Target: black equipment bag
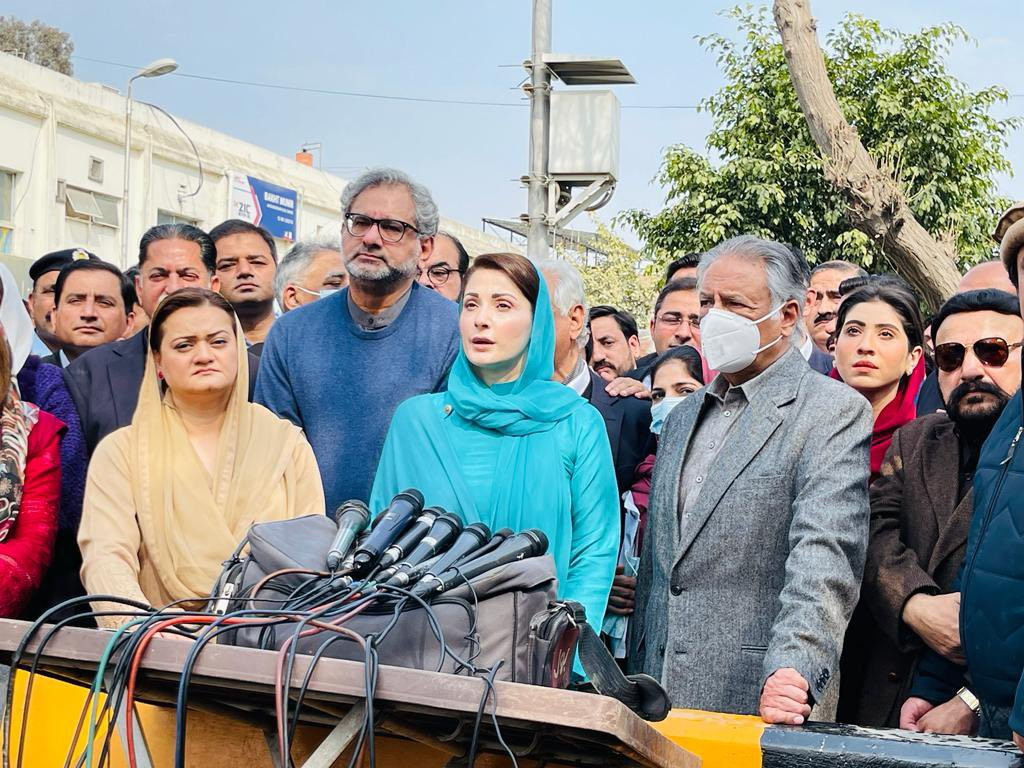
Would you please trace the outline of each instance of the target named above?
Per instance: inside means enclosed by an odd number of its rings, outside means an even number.
[[[379,636],[387,626],[394,624],[376,647],[380,664],[468,675],[470,670],[448,655],[443,655],[434,630],[439,630],[452,654],[478,668],[489,668],[501,661],[496,680],[567,688],[578,647],[581,665],[597,691],[617,698],[647,720],[662,720],[672,705],[659,683],[646,675],[624,676],[587,620],[583,607],[577,603],[556,600],[555,564],[549,555],[516,561],[485,573],[430,600],[430,613],[414,600],[405,601],[401,615],[396,617],[394,604],[367,610],[344,622],[343,626],[364,637]],[[278,610],[283,599],[310,577],[300,572],[278,576],[257,594],[251,592],[266,575],[283,570],[324,571],[326,557],[337,529],[332,519],[322,516],[308,516],[289,520],[254,524],[226,566],[211,596],[212,610],[220,614],[243,610]],[[277,650],[294,632],[294,623],[265,628],[244,628],[227,634],[224,643]],[[323,656],[362,661],[365,653],[357,642],[339,639],[324,649]],[[298,640],[297,652],[309,654],[316,652],[331,636],[320,632]],[[248,555],[239,557],[247,546]]]

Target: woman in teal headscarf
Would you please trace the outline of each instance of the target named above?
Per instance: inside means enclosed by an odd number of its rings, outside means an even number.
[[[428,505],[437,505],[459,515],[467,523],[480,521],[494,529],[543,529],[557,567],[559,597],[583,603],[592,626],[600,626],[611,587],[619,542],[620,516],[614,468],[604,422],[598,411],[568,386],[552,381],[554,350],[553,316],[544,279],[528,260],[516,254],[489,254],[478,257],[466,277],[460,320],[461,348],[450,374],[447,392],[417,396],[403,402],[395,413],[386,439],[371,495],[371,510],[384,510],[394,494],[411,487],[421,490]]]

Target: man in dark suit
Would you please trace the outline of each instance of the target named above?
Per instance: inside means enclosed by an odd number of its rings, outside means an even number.
[[[840,717],[859,726],[898,726],[901,707],[906,701],[919,650],[927,646],[950,659],[960,659],[959,592],[949,592],[965,552],[972,506],[972,482],[981,447],[1008,402],[1020,385],[1021,349],[1008,346],[1022,341],[1024,329],[1016,296],[994,289],[955,294],[940,310],[934,319],[938,384],[948,411],[923,416],[898,430],[882,466],[881,475],[871,489],[872,520],[861,602],[846,644],[860,650],[863,659],[859,673],[842,678]],[[927,702],[915,714],[916,722],[926,730],[944,733],[971,733],[975,716],[963,699],[957,697],[934,708]],[[1005,352],[995,340],[1007,342]]]
[[[620,496],[631,486],[636,466],[655,450],[650,428],[651,417],[649,400],[609,395],[605,389],[607,382],[587,366],[583,352],[590,334],[587,322],[583,282],[577,270],[567,261],[551,261],[538,263],[549,289],[555,322],[555,376],[587,399],[603,416],[609,438]],[[633,610],[635,579],[624,574],[619,566],[607,607],[611,613],[630,614]]]
[[[148,329],[128,339],[113,342],[86,352],[64,369],[64,377],[80,416],[87,448],[90,455],[100,440],[108,434],[131,423],[143,377],[148,346]],[[148,316],[152,316],[162,297],[186,287],[216,288],[214,244],[205,232],[186,223],[152,226],[140,240],[140,273],[135,283],[140,303]],[[250,355],[250,394],[256,378],[256,359]]]

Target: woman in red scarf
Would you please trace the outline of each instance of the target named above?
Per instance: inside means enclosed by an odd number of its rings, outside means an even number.
[[[834,368],[831,375],[843,381],[864,395],[871,403],[875,415],[870,449],[871,480],[876,479],[895,431],[916,417],[916,400],[925,377],[923,354],[923,325],[915,295],[902,279],[891,276],[873,277],[868,283],[844,297],[838,312]]]
[[[841,379],[865,396],[873,406],[874,422],[870,449],[871,481],[877,478],[885,454],[897,429],[915,418],[917,397],[925,376],[923,357],[923,326],[916,298],[908,285],[894,276],[877,276],[844,297],[837,313],[834,378]],[[859,705],[863,695],[866,648],[871,648],[882,631],[865,603],[861,602],[854,611],[844,642],[840,676],[841,683],[837,722],[856,723]]]

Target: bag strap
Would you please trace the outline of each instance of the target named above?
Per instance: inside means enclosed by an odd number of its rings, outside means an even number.
[[[587,619],[583,605],[567,600],[564,604],[570,612],[579,630],[578,647],[579,661],[595,690],[600,694],[617,699],[645,720],[656,722],[666,719],[672,706],[668,694],[658,681],[646,674],[625,675]]]

